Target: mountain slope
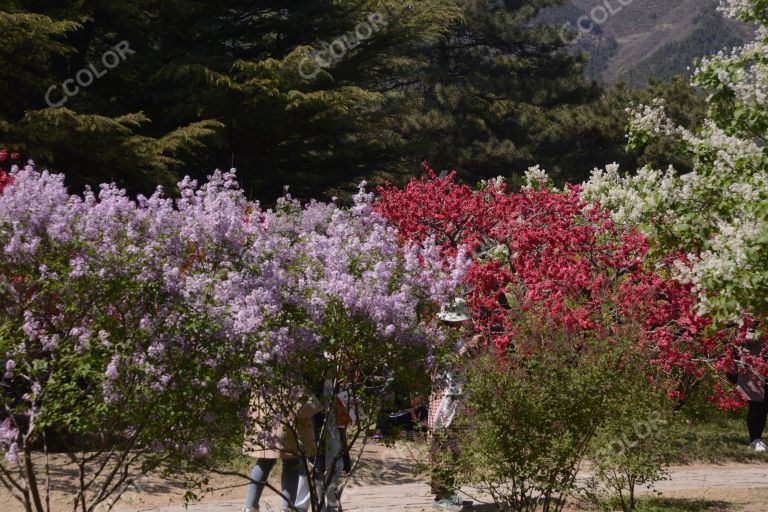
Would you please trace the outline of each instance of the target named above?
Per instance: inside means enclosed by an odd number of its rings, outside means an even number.
[[[716,10],[717,0],[571,0],[570,4],[542,13],[540,20],[545,23],[568,24],[575,27],[582,16],[592,17],[581,26],[592,26],[590,32],[580,31],[575,47],[591,55],[590,75],[601,82],[623,81],[634,86],[643,86],[649,78],[664,79],[685,72],[695,58],[714,53],[725,47],[739,45],[751,37],[750,27],[723,18]]]

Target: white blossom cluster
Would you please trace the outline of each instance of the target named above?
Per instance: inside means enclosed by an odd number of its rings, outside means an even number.
[[[659,97],[653,100],[651,105],[640,105],[626,109],[629,114],[632,121],[632,127],[634,131],[643,132],[659,135],[674,136],[680,128],[667,116],[664,107],[664,100]]]
[[[623,225],[632,226],[648,222],[656,212],[664,212],[671,208],[674,197],[678,177],[671,167],[665,172],[659,171],[646,166],[633,175],[622,176],[619,171],[619,165],[614,163],[609,165],[604,169],[594,169],[589,180],[582,185],[582,197],[590,201],[597,201],[603,207],[611,211],[613,220]]]
[[[719,11],[729,18],[741,19],[753,16],[755,7],[753,2],[750,0],[722,0],[718,8]]]
[[[719,301],[730,301],[737,306],[734,315],[740,310],[749,310],[748,306],[740,300],[740,291],[754,289],[753,282],[755,274],[765,270],[757,267],[753,252],[766,231],[766,224],[755,219],[743,218],[733,218],[719,223],[717,232],[710,241],[709,248],[691,259],[692,265],[688,272],[679,272],[682,278],[699,286],[710,286],[718,284],[728,284],[717,289]],[[709,294],[704,288],[699,306],[699,313],[706,313],[715,307]]]
[[[768,227],[763,211],[768,202],[768,176],[760,173],[745,181],[730,184],[727,188],[717,188],[717,184],[695,173],[679,175],[671,168],[664,172],[645,167],[633,176],[621,176],[615,163],[604,170],[595,170],[590,180],[584,184],[582,195],[587,199],[596,201],[612,212],[614,220],[629,226],[638,226],[653,239],[671,235],[677,238],[678,248],[689,249],[688,265],[678,267],[678,279],[693,284],[702,296],[700,313],[710,312],[713,306],[712,297],[717,295],[719,302],[728,301],[729,315],[736,316],[751,309],[747,300],[750,290],[760,293],[756,288],[766,271],[765,262],[766,238]],[[715,197],[718,193],[722,195],[718,201]]]
[[[765,61],[765,57],[768,53],[767,33],[765,27],[761,27],[758,31],[758,38],[744,46],[728,52],[722,50],[717,54],[711,57],[702,59],[701,63],[694,73],[694,82],[699,81],[704,73],[716,67],[717,79],[733,92],[737,101],[747,105],[764,105],[768,96],[768,65]]]
[[[538,165],[528,168],[523,177],[524,184],[522,188],[524,190],[539,190],[545,188],[553,188],[553,181],[546,171]]]
[[[700,312],[713,314],[720,319],[735,319],[746,313],[758,315],[766,311],[768,290],[768,136],[764,128],[768,119],[768,30],[761,25],[753,42],[729,52],[725,51],[703,60],[691,80],[710,94],[711,116],[696,133],[675,125],[665,113],[663,100],[630,109],[630,140],[653,140],[657,138],[673,138],[693,157],[693,172],[682,174],[671,167],[664,171],[644,167],[634,175],[622,176],[616,163],[594,171],[590,179],[583,185],[582,196],[589,201],[596,201],[611,211],[614,219],[623,224],[639,227],[665,251],[688,253],[687,260],[677,265],[678,277],[694,285],[701,295]],[[726,15],[759,22],[768,15],[757,0],[727,0],[720,7]],[[727,92],[725,102],[721,91]]]

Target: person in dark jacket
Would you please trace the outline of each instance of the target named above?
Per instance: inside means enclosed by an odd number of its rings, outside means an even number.
[[[738,357],[736,363],[737,369],[736,388],[740,395],[748,402],[747,423],[750,439],[750,449],[757,452],[768,452],[768,446],[762,439],[768,419],[768,404],[766,400],[768,388],[768,381],[754,369],[740,363]],[[744,345],[744,349],[748,351],[752,356],[759,357],[764,353],[765,343],[754,339]]]

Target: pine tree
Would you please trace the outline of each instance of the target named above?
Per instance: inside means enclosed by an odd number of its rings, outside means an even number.
[[[200,178],[216,167],[239,166],[246,189],[261,197],[277,196],[287,183],[301,195],[316,195],[319,191],[343,187],[400,161],[405,144],[395,131],[405,111],[398,85],[407,82],[422,63],[418,50],[441,35],[460,14],[453,1],[431,0],[404,3],[396,0],[298,0],[289,4],[272,0],[186,0],[109,2],[88,0],[64,4],[50,0],[20,0],[7,17],[34,15],[57,27],[58,33],[30,36],[40,48],[57,40],[62,47],[44,52],[45,66],[36,66],[32,81],[40,83],[28,97],[8,99],[17,111],[2,114],[7,124],[0,140],[67,171],[75,185],[113,179],[141,191],[169,181],[182,169]],[[68,101],[63,109],[49,110],[42,104],[46,89],[101,59],[104,52],[124,40],[135,54]],[[314,63],[328,61],[329,44],[339,54],[336,62],[318,69]],[[314,76],[302,76],[301,67],[318,73]],[[18,46],[6,50],[21,58]],[[326,50],[318,60],[311,53]],[[205,140],[205,152],[195,147]]]
[[[461,175],[472,179],[517,173],[536,163],[545,163],[550,155],[559,151],[552,144],[560,144],[571,136],[561,119],[563,107],[584,105],[598,97],[600,91],[584,77],[584,59],[567,48],[561,38],[559,27],[535,24],[534,20],[541,9],[563,3],[559,0],[461,0],[463,17],[452,24],[448,36],[429,46],[427,65],[423,68],[417,97],[419,115],[405,124],[403,137],[417,142],[419,154],[439,168],[458,169]]]
[[[72,190],[81,190],[82,186],[114,181],[133,190],[150,191],[157,185],[174,186],[176,175],[171,171],[182,163],[179,159],[213,133],[219,123],[201,120],[165,130],[146,130],[151,119],[139,109],[125,109],[120,90],[130,90],[134,79],[126,69],[108,70],[101,57],[124,39],[125,32],[115,31],[110,23],[100,23],[104,19],[132,26],[136,37],[140,34],[141,17],[131,17],[138,2],[78,2],[61,9],[58,2],[22,2],[7,1],[0,12],[0,30],[4,35],[0,47],[0,56],[5,64],[4,79],[0,84],[0,145],[22,153],[55,170],[66,170]],[[94,81],[87,87],[70,82],[69,90],[77,89],[77,94],[65,96],[63,82],[77,77],[80,70],[89,70],[82,77],[82,82]],[[130,65],[130,58],[119,64],[124,68]]]
[[[220,119],[226,126],[219,146],[214,149],[204,167],[235,164],[247,190],[261,197],[279,196],[285,183],[299,196],[340,193],[362,179],[377,176],[383,170],[400,165],[407,144],[396,130],[411,106],[403,101],[403,88],[424,64],[422,49],[442,35],[450,22],[461,14],[451,0],[427,0],[405,3],[398,0],[297,0],[287,6],[280,2],[248,2],[231,0],[223,6],[221,2],[169,2],[164,5],[163,24],[179,20],[185,31],[157,31],[167,62],[156,75],[157,104],[153,106],[166,118],[186,122],[202,117]],[[329,46],[339,56],[330,66],[317,66],[330,59]]]

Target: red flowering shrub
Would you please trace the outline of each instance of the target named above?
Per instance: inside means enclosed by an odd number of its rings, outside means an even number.
[[[400,189],[390,185],[379,188],[378,211],[399,228],[402,239],[437,238],[447,256],[453,254],[459,246],[465,246],[474,258],[466,280],[470,288],[469,302],[477,329],[489,335],[501,356],[517,349],[515,339],[530,338],[531,330],[545,332],[553,325],[567,330],[575,349],[597,338],[609,340],[630,336],[664,376],[672,397],[682,400],[706,374],[717,376],[733,368],[733,352],[744,344],[744,336],[726,330],[709,334],[710,320],[695,313],[696,298],[690,287],[671,278],[669,269],[675,260],[650,261],[648,241],[637,231],[623,231],[597,206],[589,206],[578,196],[579,187],[569,187],[561,192],[545,189],[506,193],[503,184],[491,182],[477,190],[455,183],[453,173],[441,178],[427,168],[427,175]],[[734,407],[743,403],[730,389],[715,385],[713,399],[722,407]],[[762,369],[759,357],[749,361]],[[531,321],[542,322],[539,329]]]
[[[12,183],[13,180],[11,176],[7,175],[3,170],[0,170],[0,193],[2,193],[3,189],[8,185]]]
[[[9,158],[8,150],[4,150],[0,150],[0,166],[9,161],[14,162],[20,160],[20,153],[11,153]],[[2,193],[3,189],[7,186],[13,183],[13,177],[9,175],[3,167],[0,167],[0,193]]]

